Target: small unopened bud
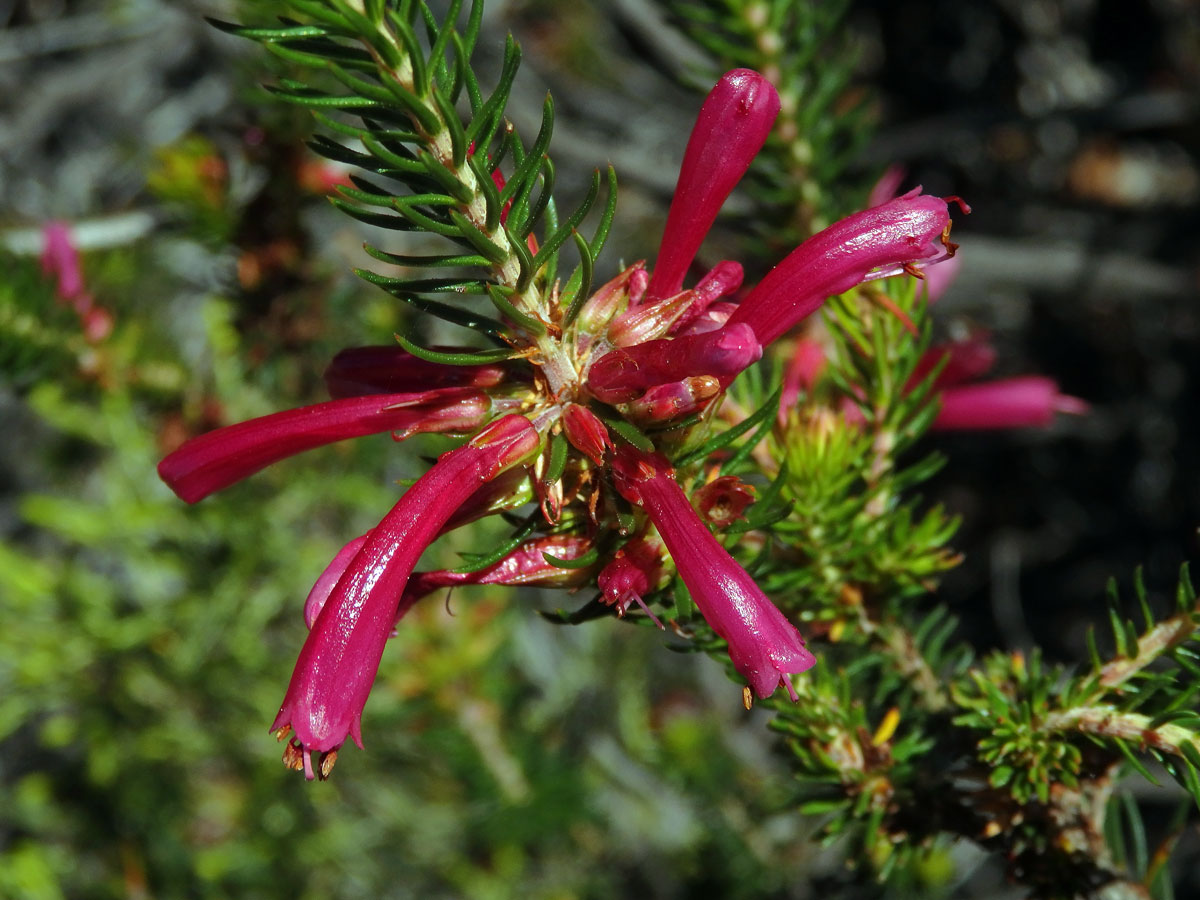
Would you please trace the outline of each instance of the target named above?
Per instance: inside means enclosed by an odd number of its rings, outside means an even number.
[[[607,338],[614,347],[624,347],[643,343],[666,335],[698,299],[698,294],[691,289],[674,295],[666,299],[636,307],[632,307],[614,319],[608,327]]]
[[[565,436],[572,445],[599,466],[604,464],[606,453],[612,450],[613,444],[606,426],[596,415],[586,408],[572,402],[565,409],[562,419]]]
[[[577,320],[581,334],[595,335],[603,333],[611,321],[631,304],[635,286],[639,295],[644,292],[647,277],[643,262],[638,262],[624,270],[608,282],[596,290],[581,308]]]
[[[491,399],[484,393],[477,391],[468,391],[436,405],[427,407],[426,414],[415,420],[406,427],[398,429],[393,433],[395,439],[399,441],[420,433],[459,434],[473,431],[486,421],[491,413]]]
[[[595,362],[589,370],[587,384],[590,391],[603,402],[618,403],[633,399],[649,388],[701,375],[733,376],[761,357],[762,350],[750,325],[727,326],[719,331],[670,339],[656,340],[614,350]]]
[[[698,412],[722,390],[721,382],[717,377],[707,375],[683,379],[675,383],[657,386],[647,391],[639,398],[628,404],[627,412],[630,417],[641,424],[663,423]]]
[[[540,439],[537,431],[526,417],[514,414],[505,416],[493,422],[468,442],[468,446],[487,449],[486,465],[480,473],[480,481],[489,481],[502,471],[518,463],[535,452],[540,445]],[[448,451],[443,458],[458,451]]]

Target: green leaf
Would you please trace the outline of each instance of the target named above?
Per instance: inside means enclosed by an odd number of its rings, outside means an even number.
[[[693,450],[674,460],[676,466],[683,467],[705,459],[717,451],[723,449],[752,429],[772,420],[776,414],[783,387],[779,387],[760,408],[742,422],[716,435]]]
[[[395,338],[403,348],[413,355],[426,361],[454,365],[476,365],[512,359],[518,356],[520,351],[510,347],[459,353],[443,352],[426,349],[415,344],[400,334],[396,334]]]
[[[573,559],[565,559],[557,557],[547,552],[543,551],[542,555],[546,561],[559,568],[568,569],[583,569],[595,564],[599,558],[599,549],[593,547],[585,553]]]

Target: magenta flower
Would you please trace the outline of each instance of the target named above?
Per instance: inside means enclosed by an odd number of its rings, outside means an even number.
[[[689,140],[655,265],[634,262],[586,297],[571,296],[572,279],[548,280],[539,260],[560,246],[529,222],[530,194],[519,200],[497,166],[479,169],[455,191],[418,214],[437,223],[472,255],[428,259],[485,260],[472,292],[488,291],[504,321],[479,322],[501,353],[440,346],[437,364],[394,347],[356,347],[338,353],[324,375],[332,400],[219,429],[191,440],[160,462],[160,476],[190,503],[300,451],[354,437],[390,432],[398,439],[424,430],[476,436],[446,454],[405,493],[376,528],[345,545],[316,580],[304,605],[309,632],[273,728],[289,737],[284,761],[311,776],[325,776],[347,737],[361,745],[361,715],[391,629],[417,599],[437,587],[468,583],[584,585],[594,580],[602,599],[623,614],[632,602],[649,609],[673,563],[713,630],[728,642],[732,663],[761,698],[783,684],[795,699],[789,677],[814,663],[799,633],[709,532],[743,517],[754,491],[733,477],[718,478],[696,490],[697,513],[664,455],[692,445],[711,419],[703,414],[768,344],[831,296],[870,279],[909,270],[951,256],[947,202],[915,192],[839,222],[802,244],[739,302],[743,268],[734,261],[720,261],[689,288],[683,282],[721,206],[763,145],[780,105],[776,90],[758,73],[736,69],[721,79],[705,101]],[[542,520],[507,557],[476,572],[412,572],[420,554],[439,534],[484,516],[532,504],[539,504]],[[631,520],[620,496],[644,510]],[[410,280],[395,291],[418,290]]]
[[[85,339],[93,344],[110,335],[114,324],[112,315],[108,310],[96,303],[91,293],[87,292],[78,251],[73,240],[70,226],[62,222],[51,222],[43,227],[43,250],[39,260],[43,274],[56,280],[56,294],[61,303],[70,305],[78,316]]]
[[[648,291],[650,299],[664,298],[679,292],[688,269],[722,205],[763,145],[780,108],[780,100],[774,87],[760,74],[747,69],[736,69],[725,74],[706,98],[688,142]]]
[[[323,778],[331,768],[338,749],[348,736],[361,748],[361,715],[375,677],[387,639],[397,618],[408,610],[400,606],[406,584],[419,557],[457,508],[482,484],[529,456],[539,445],[537,432],[525,417],[512,415],[499,419],[465,445],[442,455],[436,464],[415,483],[354,552],[313,622],[311,631],[301,651],[285,699],[271,728],[284,738],[292,734],[288,759],[313,779],[312,753],[322,754],[318,770]]]
[[[73,301],[85,294],[84,280],[78,252],[71,235],[70,226],[63,222],[50,222],[43,229],[43,249],[40,259],[43,274],[54,277],[57,281],[57,293],[63,301]]]
[[[816,663],[796,628],[781,613],[701,522],[665,458],[624,447],[613,466],[617,489],[631,502],[643,507],[663,541],[700,612],[713,630],[729,644],[729,654],[735,668],[750,684],[761,699],[770,696],[782,683],[795,701],[798,697],[787,675],[805,671]]]
[[[479,427],[488,417],[491,403],[486,395],[475,390],[443,389],[411,394],[379,394],[335,400],[273,414],[215,430],[191,440],[159,462],[158,474],[180,498],[192,504],[278,461],[299,452],[354,437],[392,431],[403,437],[426,431],[467,432]]]
[[[909,266],[927,263],[953,255],[954,245],[948,243],[949,216],[945,199],[921,195],[919,188],[899,198],[848,217],[808,239],[780,263],[739,304],[728,323],[748,323],[764,346],[819,308],[826,298],[843,292],[870,279],[899,274]]]
[[[983,383],[946,387],[941,394],[941,407],[932,427],[937,430],[984,429],[999,429],[1049,426],[1057,413],[1081,415],[1088,411],[1089,405],[1079,398],[1061,394],[1055,380],[1041,376],[1023,376]]]
[[[512,374],[501,366],[493,364],[460,366],[432,363],[413,356],[398,346],[365,346],[344,349],[335,356],[324,373],[324,379],[329,395],[335,399],[375,394],[417,393],[436,388],[462,387],[482,389],[497,386]]]
[[[909,388],[915,387],[937,366],[941,366],[934,381],[934,388],[942,388],[955,385],[981,377],[991,370],[997,359],[996,351],[984,333],[976,333],[966,339],[930,347],[918,362],[909,381]]]
[[[1060,393],[1056,381],[1043,376],[1023,376],[982,383],[967,383],[987,373],[996,361],[996,352],[984,335],[976,335],[966,340],[932,347],[920,359],[907,385],[907,390],[913,390],[938,367],[932,386],[939,398],[940,407],[932,425],[933,430],[983,430],[1049,426],[1058,413],[1082,415],[1090,408],[1084,400]],[[816,341],[801,339],[784,376],[784,402],[793,405],[802,390],[811,390],[827,364],[824,352]],[[862,415],[858,407],[847,398],[841,410],[850,422],[861,423]]]

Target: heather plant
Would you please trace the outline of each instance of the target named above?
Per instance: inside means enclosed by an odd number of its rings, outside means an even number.
[[[955,638],[955,621],[937,601],[939,578],[959,561],[951,542],[958,524],[918,494],[941,458],[923,443],[930,428],[1042,427],[1059,414],[1086,414],[1084,401],[1063,395],[1049,378],[972,383],[989,370],[995,354],[983,338],[934,345],[931,307],[957,254],[950,219],[970,208],[958,198],[846,188],[844,162],[867,134],[865,112],[839,109],[852,71],[836,47],[842,8],[733,0],[707,7],[664,3],[712,61],[657,248],[619,263],[602,253],[619,222],[617,172],[595,172],[582,201],[571,209],[556,202],[552,99],[535,134],[523,136],[506,116],[521,51],[510,37],[492,83],[473,69],[475,50],[488,34],[482,1],[435,9],[421,1],[289,0],[278,20],[217,27],[261,44],[287,71],[269,88],[277,101],[313,111],[312,149],[341,167],[323,182],[334,207],[369,228],[367,284],[336,301],[339,326],[321,339],[329,400],[269,412],[289,391],[239,396],[247,376],[225,303],[197,300],[213,359],[147,358],[119,317],[92,328],[84,312],[107,310],[85,294],[68,230],[47,230],[44,294],[78,299],[62,343],[81,355],[74,375],[84,395],[98,385],[104,444],[122,454],[106,464],[100,501],[120,513],[121,528],[89,527],[86,505],[70,510],[58,498],[32,498],[25,514],[77,546],[81,559],[61,573],[14,549],[5,578],[25,611],[53,593],[69,612],[78,603],[109,652],[124,645],[152,658],[169,644],[173,675],[150,674],[127,656],[90,663],[139,697],[214,675],[226,704],[265,713],[288,767],[351,793],[306,798],[277,774],[234,812],[262,806],[259,847],[295,834],[294,809],[269,798],[284,793],[319,819],[344,799],[395,805],[386,815],[406,830],[432,830],[426,840],[406,837],[406,853],[446,855],[430,891],[508,897],[507,878],[576,896],[620,895],[620,878],[555,869],[566,826],[601,833],[606,825],[564,810],[590,794],[572,770],[571,708],[593,696],[550,642],[519,622],[532,617],[516,587],[540,587],[541,619],[604,643],[618,621],[641,629],[622,657],[596,662],[600,684],[623,680],[623,705],[690,672],[685,655],[711,657],[730,678],[705,701],[766,709],[754,722],[789,778],[769,777],[741,800],[747,808],[788,821],[785,848],[813,839],[834,846],[863,883],[878,882],[896,895],[947,890],[949,879],[933,874],[956,839],[1001,858],[1009,877],[1035,896],[1169,896],[1168,849],[1147,850],[1136,807],[1121,794],[1119,778],[1167,774],[1200,803],[1194,684],[1198,603],[1185,568],[1166,614],[1154,614],[1140,580],[1134,584],[1143,623],[1127,622],[1114,587],[1105,635],[1072,667],[1044,663],[1038,651],[978,654]],[[198,789],[220,806],[220,788],[262,765],[262,741],[217,727],[198,729],[202,750],[160,744],[143,712],[85,728],[64,708],[42,724],[19,698],[2,708],[10,728],[41,729],[58,747],[84,736],[109,748],[89,769],[101,782],[121,778],[137,833],[153,829],[153,783],[184,784],[174,766],[202,755],[209,774]],[[650,796],[675,788],[718,809],[746,782],[750,761],[723,754],[707,768],[704,724],[630,733],[623,706],[591,717],[652,770]],[[287,685],[252,640],[253,622],[228,646],[216,637],[225,617],[266,622],[283,614],[309,628]],[[211,594],[205,610],[192,606],[197,633],[108,633],[124,603],[164,605],[171,590]],[[705,236],[744,178],[752,209],[743,260],[701,264]],[[412,809],[423,790],[505,798],[510,818],[444,822]],[[254,493],[247,487],[209,498],[252,475],[268,479],[285,457],[333,444],[340,454],[335,491],[304,484],[302,462]],[[85,401],[38,382],[30,407],[56,428],[95,440]],[[746,858],[754,825],[748,815],[716,826],[691,842],[697,857]],[[160,477],[190,509],[130,478],[157,455],[138,406],[185,410],[158,434]],[[341,850],[369,859],[395,853],[351,832],[318,829],[307,846],[331,862]],[[146,872],[187,871],[186,849],[131,850],[126,887]],[[130,585],[89,599],[94,555],[120,555]],[[17,843],[8,858],[39,885],[62,852]],[[114,735],[144,740],[163,771],[126,771]],[[395,342],[341,346],[355,340],[353,296]],[[763,896],[782,888],[768,870],[742,882],[726,871],[728,896]],[[393,769],[435,753],[429,786],[393,781]],[[267,884],[235,881],[239,858],[218,855],[208,864],[219,887]],[[413,478],[396,486],[380,476],[384,452],[403,453]],[[273,360],[283,385],[313,381],[308,361]],[[199,689],[181,716],[214,717]],[[523,636],[523,655],[501,648],[504,629]],[[155,535],[150,553],[111,549]],[[299,569],[288,543],[316,544]],[[329,525],[344,529],[341,549],[327,547]],[[224,408],[194,386],[214,381]],[[254,672],[253,695],[238,691],[242,672]],[[646,662],[664,642],[680,655]],[[363,747],[334,766],[347,739]]]

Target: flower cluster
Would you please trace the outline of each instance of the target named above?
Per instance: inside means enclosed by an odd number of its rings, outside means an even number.
[[[656,260],[627,267],[572,310],[563,309],[556,284],[533,301],[514,292],[507,340],[518,357],[488,364],[455,365],[418,358],[399,348],[353,348],[338,355],[325,375],[332,400],[223,428],[190,441],[161,462],[159,474],[182,498],[192,503],[295,452],[353,437],[390,431],[397,440],[423,431],[473,437],[440,457],[371,532],[348,543],[317,581],[304,609],[310,629],[273,729],[289,740],[284,761],[311,776],[325,777],[347,736],[361,745],[360,717],[392,627],[415,601],[439,587],[465,583],[597,585],[602,600],[624,615],[634,603],[653,617],[646,601],[676,570],[713,631],[728,643],[731,663],[759,698],[781,687],[796,698],[789,677],[815,664],[799,633],[712,534],[739,517],[752,498],[751,489],[727,478],[703,485],[694,467],[672,465],[703,427],[728,385],[773,342],[835,294],[874,278],[910,271],[952,256],[947,203],[915,191],[842,220],[799,246],[741,298],[742,268],[726,260],[685,288],[699,248],[722,205],[761,148],[781,106],[775,88],[761,75],[745,69],[727,72],[705,100],[687,147]],[[520,542],[475,571],[415,572],[418,556],[439,534],[481,516],[530,503],[540,504],[541,523],[523,532]]]

